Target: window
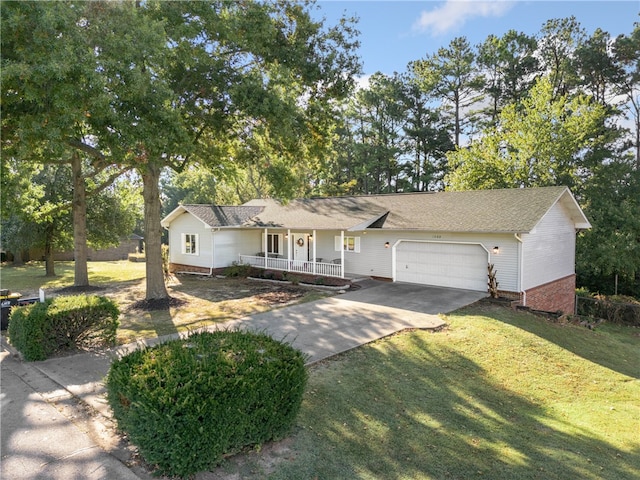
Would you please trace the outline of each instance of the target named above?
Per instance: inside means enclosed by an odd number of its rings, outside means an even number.
[[[277,255],[282,254],[284,250],[283,247],[284,246],[283,239],[283,234],[267,234],[267,254],[272,254]],[[262,241],[264,246],[264,241],[265,237],[263,232]]]
[[[267,253],[272,254],[281,254],[281,240],[282,234],[267,234]]]
[[[183,254],[196,255],[198,254],[198,234],[183,234],[183,247],[182,252]]]
[[[360,253],[360,237],[344,236],[343,240],[342,249],[346,252],[351,252]],[[340,237],[336,235],[335,240],[335,250],[340,251]]]

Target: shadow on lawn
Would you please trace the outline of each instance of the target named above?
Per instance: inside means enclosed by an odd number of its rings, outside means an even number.
[[[607,324],[600,325],[593,330],[578,325],[563,323],[557,323],[540,316],[525,312],[515,312],[509,308],[500,306],[478,303],[470,309],[463,309],[456,312],[456,316],[473,315],[478,314],[480,308],[483,314],[502,322],[519,328],[555,344],[585,359],[622,374],[633,378],[640,379],[640,329]]]
[[[312,478],[319,474],[321,478],[422,478],[567,479],[636,478],[640,471],[639,450],[621,451],[605,441],[594,437],[593,432],[568,423],[562,415],[493,383],[482,367],[442,344],[435,348],[422,335],[408,335],[406,342],[386,343],[383,351],[368,348],[350,352],[346,365],[341,362],[330,363],[310,382],[308,395],[314,398],[304,405],[300,421],[306,426],[296,437],[298,458],[293,464],[283,463],[274,478]]]

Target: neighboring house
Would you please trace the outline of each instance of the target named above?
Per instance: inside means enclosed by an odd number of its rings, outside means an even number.
[[[131,235],[122,239],[118,246],[100,249],[88,248],[88,261],[109,261],[126,260],[129,254],[134,253],[142,252],[144,247],[143,237],[136,234]],[[58,252],[54,253],[54,261],[70,261],[74,260],[74,251],[68,251],[66,252]]]
[[[573,312],[575,283],[575,243],[577,230],[590,228],[590,224],[567,187],[546,187],[541,188],[398,194],[300,199],[284,204],[274,200],[253,200],[241,206],[180,205],[163,220],[162,224],[169,232],[171,270],[210,273],[215,269],[241,262],[264,268],[332,276],[358,275],[387,278],[396,281],[483,291],[488,291],[488,264],[494,264],[501,293],[519,300],[521,304],[539,310]]]

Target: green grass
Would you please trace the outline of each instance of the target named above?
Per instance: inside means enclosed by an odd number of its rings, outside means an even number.
[[[56,277],[45,277],[45,262],[29,262],[21,266],[0,266],[0,288],[4,288],[27,295],[37,294],[39,288],[49,289],[73,286],[74,282],[74,262],[55,262]],[[139,263],[124,261],[88,262],[88,272],[91,285],[102,286],[117,282],[145,279],[145,263]]]
[[[495,306],[475,306],[448,316],[449,329],[435,334],[422,331],[405,332],[360,348],[331,361],[313,367],[296,432],[288,442],[290,446],[268,478],[277,479],[597,479],[640,479],[640,340],[638,328],[603,327],[595,331],[572,325],[554,324],[533,315]],[[266,478],[265,470],[252,476],[243,472],[243,478]],[[260,463],[255,461],[251,470],[260,472]]]
[[[327,296],[327,292],[289,286],[283,289],[274,284],[251,281],[239,278],[221,279],[187,275],[172,279],[166,283],[169,295],[178,301],[179,305],[170,308],[146,311],[128,308],[145,298],[145,263],[117,261],[113,262],[89,262],[88,267],[90,286],[101,287],[96,293],[110,298],[118,304],[121,312],[117,337],[119,343],[127,343],[142,339],[192,330],[266,311],[289,302],[295,303],[311,301]],[[44,277],[44,264],[40,262],[31,262],[21,267],[3,266],[0,270],[0,286],[27,296],[37,295],[39,287],[51,290],[50,295],[60,294],[55,289],[72,286],[74,277],[73,262],[56,262],[56,277]],[[297,290],[289,296],[283,290]]]

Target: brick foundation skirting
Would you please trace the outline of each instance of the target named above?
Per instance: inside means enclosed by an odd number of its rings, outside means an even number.
[[[206,267],[193,266],[180,264],[170,263],[169,267],[169,271],[172,273],[184,272],[197,273],[201,273],[210,274],[210,268]]]
[[[576,278],[574,274],[549,283],[535,287],[526,291],[526,306],[536,310],[540,310],[552,312],[561,311],[566,314],[573,314],[575,307],[575,292]]]

